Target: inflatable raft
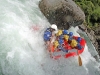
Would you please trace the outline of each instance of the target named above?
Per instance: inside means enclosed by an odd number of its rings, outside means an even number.
[[[53,42],[54,43],[51,42],[52,38],[52,30],[51,32],[50,29],[47,29],[44,33],[44,38],[45,42],[49,42],[49,44],[47,46],[49,47],[47,48],[50,53],[52,56],[52,58],[57,59],[63,56],[64,57],[66,58],[74,56],[81,54],[84,50],[84,48],[86,44],[86,42],[84,38],[76,36],[74,36],[72,32],[67,33],[69,32],[66,30],[58,30],[58,33],[54,34],[56,35],[54,36],[53,37],[57,37],[56,38]],[[64,52],[64,54],[57,54],[57,53],[61,53],[59,52]],[[57,55],[54,54],[56,53]]]
[[[71,47],[69,43],[64,40],[64,46],[65,50],[68,50],[68,52],[64,51],[67,52],[63,55],[59,54],[61,55],[56,55],[52,56],[53,59],[57,59],[63,56],[63,57],[68,58],[68,57],[77,56],[77,55],[82,53],[84,50],[84,48],[86,44],[86,42],[84,38],[81,38],[81,41],[79,43],[81,47],[82,48],[75,47]],[[55,51],[54,49],[54,45],[50,45],[52,46],[50,48],[52,53],[57,52],[63,51],[59,49]],[[78,36],[73,36],[73,38],[77,40]],[[73,49],[75,51],[76,49],[76,52],[73,52]],[[72,51],[71,52],[71,50],[72,50]]]

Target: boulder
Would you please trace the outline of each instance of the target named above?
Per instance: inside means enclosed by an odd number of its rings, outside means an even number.
[[[51,24],[55,23],[56,24],[58,25],[58,28],[63,28],[67,29],[71,26],[77,26],[83,23],[85,19],[85,17],[84,13],[80,8],[80,7],[76,5],[74,1],[70,0],[41,0],[39,3],[39,7],[41,11]]]

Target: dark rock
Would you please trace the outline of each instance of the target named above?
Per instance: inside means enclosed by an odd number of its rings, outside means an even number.
[[[95,27],[91,30],[93,30],[95,35],[94,36],[96,40],[94,45],[96,48],[100,56],[100,26],[96,27]]]
[[[40,9],[45,16],[52,25],[54,23],[58,25],[58,28],[65,28],[67,29],[71,26],[77,26],[83,23],[85,19],[85,17],[84,12],[79,8],[80,7],[76,5],[74,1],[70,0],[44,0],[40,1],[39,5]]]
[[[97,60],[95,61],[99,61],[98,55],[95,55],[94,58]]]
[[[96,35],[100,35],[100,26],[97,27],[93,29]]]
[[[83,31],[87,31],[87,29],[85,25],[84,24],[80,24],[82,25],[79,25],[79,29],[81,29]]]

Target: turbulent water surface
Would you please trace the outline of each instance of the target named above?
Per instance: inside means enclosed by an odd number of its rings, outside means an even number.
[[[88,48],[86,44],[85,51],[80,55],[81,57],[83,62],[83,66],[79,67],[78,65],[77,56],[66,59],[62,57],[62,58],[58,60],[54,60],[49,57],[49,54],[45,47],[45,45],[42,37],[43,35],[44,30],[50,25],[46,19],[40,11],[38,7],[38,4],[39,0],[2,0],[0,3],[0,43],[0,75],[100,75],[99,69],[98,67],[99,65],[97,61],[93,58],[88,50]],[[78,33],[75,33],[75,34],[76,35]],[[77,31],[73,31],[75,32]]]

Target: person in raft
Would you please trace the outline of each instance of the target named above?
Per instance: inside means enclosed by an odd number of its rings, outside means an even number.
[[[55,35],[58,31],[57,25],[56,24],[52,24],[51,26],[44,31],[44,33],[43,37],[48,49],[49,49],[50,52],[50,46],[54,41],[56,39]]]

